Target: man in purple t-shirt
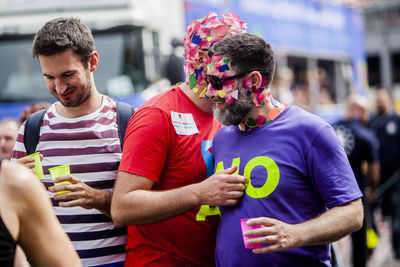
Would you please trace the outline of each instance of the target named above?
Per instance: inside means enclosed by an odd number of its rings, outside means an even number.
[[[214,115],[224,126],[215,137],[213,147],[216,172],[238,164],[238,173],[250,179],[243,198],[236,206],[220,207],[222,218],[217,237],[216,260],[218,266],[330,266],[329,244],[360,228],[363,220],[363,210],[360,198],[362,196],[344,151],[332,127],[320,118],[294,106],[282,105],[271,97],[270,86],[275,67],[272,49],[262,38],[249,34],[242,34],[219,41],[210,48],[211,62],[207,68],[206,80],[208,81],[207,94],[215,103]],[[257,244],[262,246],[251,250],[244,247],[240,221],[244,218],[253,218],[247,221],[247,226],[262,226],[245,232],[249,245]]]

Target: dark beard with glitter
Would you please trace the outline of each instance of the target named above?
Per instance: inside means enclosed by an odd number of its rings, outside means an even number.
[[[214,108],[213,112],[215,117],[221,124],[226,125],[233,125],[237,126],[242,122],[244,122],[246,116],[254,105],[251,96],[247,95],[248,90],[247,90],[241,86],[238,86],[238,99],[235,99],[234,103],[230,105],[226,104],[224,108]],[[223,101],[220,97],[213,97],[212,100],[218,100]]]

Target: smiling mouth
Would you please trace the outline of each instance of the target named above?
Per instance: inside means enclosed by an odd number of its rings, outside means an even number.
[[[225,100],[219,97],[212,97],[211,99],[214,103],[216,107],[217,108],[221,108],[225,106]]]
[[[74,91],[75,90],[71,90],[63,94],[60,94],[61,97],[65,99],[70,98],[72,95]]]

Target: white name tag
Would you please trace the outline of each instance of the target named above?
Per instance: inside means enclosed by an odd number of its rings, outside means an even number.
[[[194,120],[192,114],[188,113],[180,113],[172,111],[171,112],[171,120],[177,134],[180,135],[191,135],[199,133],[199,132],[196,125]]]

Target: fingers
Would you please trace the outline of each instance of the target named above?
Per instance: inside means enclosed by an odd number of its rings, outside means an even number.
[[[54,181],[55,183],[64,182],[70,182],[72,184],[80,183],[81,182],[80,179],[77,178],[69,174],[68,174],[66,175],[65,175],[57,177]]]
[[[75,192],[76,191],[81,191],[83,190],[83,186],[80,184],[61,184],[63,185],[52,186],[48,188],[49,191],[55,193],[65,191]]]
[[[279,251],[286,250],[291,248],[296,247],[297,238],[295,234],[293,236],[294,226],[272,218],[264,217],[260,217],[256,218],[252,218],[246,222],[250,226],[260,225],[261,227],[252,229],[244,232],[244,236],[251,237],[247,241],[248,245],[261,244],[264,245],[260,248],[253,249],[253,253],[257,254],[274,252]]]
[[[247,184],[248,182],[248,178],[245,177],[240,175],[228,174],[224,174],[220,172],[213,175],[212,177],[208,178],[209,179],[219,179],[227,183],[236,183]]]
[[[54,186],[49,188],[49,191],[54,192],[64,192],[59,194],[55,194],[53,197],[54,200],[61,201],[57,204],[62,207],[72,207],[79,206],[88,209],[93,208],[91,204],[90,198],[85,190],[83,185],[79,183],[80,184],[70,184]]]
[[[238,166],[236,165],[235,165],[230,168],[225,169],[218,173],[223,174],[233,174],[238,170]]]
[[[24,157],[26,158],[22,158],[18,159],[18,163],[24,164],[26,165],[28,163],[33,163],[35,162],[35,158],[31,157]]]
[[[228,191],[239,191],[243,192],[244,191],[246,187],[245,184],[239,182],[234,183],[226,181],[224,182],[227,182],[223,184],[222,183],[221,188]]]
[[[240,200],[243,194],[243,191],[232,191],[226,194],[228,195],[223,199],[221,200],[219,205],[229,206],[236,205]]]
[[[247,225],[252,226],[256,225],[271,226],[277,223],[279,221],[277,220],[272,218],[264,217],[259,217],[255,218],[252,218],[247,221]]]
[[[31,169],[35,167],[35,158],[31,157],[28,157],[26,158],[17,159],[19,160],[17,162],[21,164],[25,164],[24,165]]]
[[[32,163],[26,163],[25,166],[31,169],[33,169],[35,167],[35,163],[34,162]]]
[[[59,202],[59,206],[64,207],[74,207],[79,206],[85,208],[82,204],[82,201],[80,199],[76,199],[74,200],[63,202]]]
[[[257,228],[245,231],[243,234],[245,236],[251,237],[256,236],[260,236],[273,235],[277,234],[275,228],[271,227],[266,227],[262,226],[259,228]]]
[[[279,244],[269,244],[271,245],[264,246],[260,248],[253,249],[252,251],[254,254],[258,254],[267,253],[275,252],[283,250]],[[249,242],[248,242],[249,244],[251,243]]]
[[[60,190],[57,191],[68,191],[68,192],[60,194],[57,194],[52,197],[56,200],[67,200],[83,198],[81,197],[84,195],[82,191],[73,191],[73,189],[69,188],[69,189],[65,187],[66,188],[61,188],[63,186],[59,186],[60,188]]]
[[[55,184],[62,183],[68,183],[70,184],[65,184],[52,186],[47,189],[51,192],[54,193],[65,191],[78,191],[83,190],[84,185],[81,181],[81,180],[69,174],[68,175],[64,175],[57,178],[54,181]]]

